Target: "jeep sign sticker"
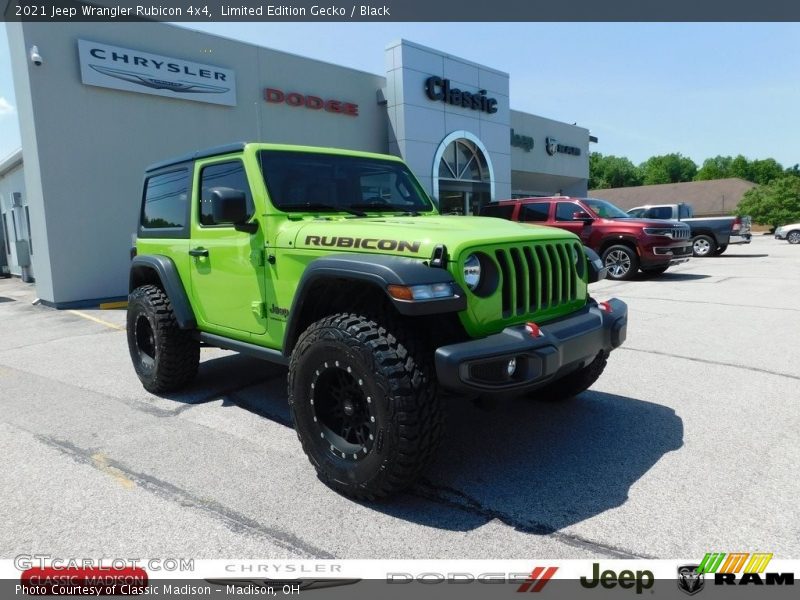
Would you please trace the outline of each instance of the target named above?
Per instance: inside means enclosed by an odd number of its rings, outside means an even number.
[[[235,74],[233,70],[183,60],[79,39],[78,46],[82,83],[89,85],[201,102],[232,106],[236,106],[236,93]]]

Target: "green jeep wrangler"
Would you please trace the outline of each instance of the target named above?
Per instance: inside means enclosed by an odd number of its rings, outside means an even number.
[[[526,393],[536,397],[567,398],[586,390],[601,375],[610,352],[626,339],[627,305],[618,299],[598,303],[588,296],[587,284],[605,276],[601,261],[572,234],[555,228],[533,228],[496,218],[442,216],[403,161],[397,157],[331,149],[242,142],[199,152],[151,165],[145,175],[139,226],[131,263],[127,329],[130,354],[139,379],[151,393],[171,392],[188,384],[197,373],[201,345],[229,349],[288,366],[288,400],[298,438],[322,481],[337,491],[359,498],[384,497],[411,484],[436,452],[443,426],[442,392],[475,397],[493,393]]]

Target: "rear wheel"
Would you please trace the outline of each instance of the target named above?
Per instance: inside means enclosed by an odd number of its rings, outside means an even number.
[[[706,257],[711,255],[716,247],[716,242],[711,237],[704,235],[699,235],[692,239],[693,256],[698,257]]]
[[[800,231],[791,231],[787,236],[787,241],[791,244],[800,244]]]
[[[607,278],[617,280],[626,280],[630,279],[637,273],[639,265],[639,261],[636,251],[625,245],[613,245],[605,250],[603,254],[603,261],[607,271]]]
[[[585,391],[594,384],[602,374],[607,364],[608,354],[602,351],[593,361],[586,366],[558,380],[530,393],[529,396],[534,399],[549,401],[562,401],[573,397]]]
[[[161,289],[153,285],[145,285],[134,290],[129,296],[127,318],[127,334],[129,351],[136,373],[145,389],[153,393],[161,393],[180,389],[190,382],[196,375],[200,357],[199,343],[190,332],[179,328],[169,299]]]
[[[290,408],[298,437],[319,478],[332,489],[352,497],[372,499],[388,496],[410,485],[433,458],[438,447],[442,431],[442,412],[432,367],[421,352],[414,355],[391,333],[374,321],[363,316],[342,313],[324,318],[311,325],[300,337],[291,357],[288,386]]]

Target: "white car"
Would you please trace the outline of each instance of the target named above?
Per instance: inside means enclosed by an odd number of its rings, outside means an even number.
[[[796,224],[791,224],[780,227],[775,230],[775,239],[786,239],[791,244],[800,244],[800,223],[794,223]]]

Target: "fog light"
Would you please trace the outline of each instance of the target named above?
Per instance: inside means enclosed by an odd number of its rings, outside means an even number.
[[[507,373],[509,377],[513,376],[516,371],[517,365],[517,363],[516,358],[513,358],[508,361],[507,368]]]

